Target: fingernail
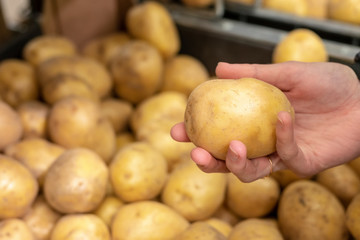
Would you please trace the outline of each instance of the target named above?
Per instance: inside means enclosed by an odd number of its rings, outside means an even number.
[[[284,123],[282,119],[281,119],[279,115],[278,114],[277,118],[280,124],[283,125]]]
[[[234,149],[233,150],[231,146],[229,146],[228,157],[231,161],[237,161],[239,158],[239,156]]]

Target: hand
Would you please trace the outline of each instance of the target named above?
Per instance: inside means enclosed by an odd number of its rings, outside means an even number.
[[[226,161],[216,159],[205,150],[198,147],[192,150],[191,155],[194,162],[205,172],[233,172],[242,182],[250,182],[268,175],[273,171],[284,169],[289,169],[299,176],[311,176],[325,169],[342,164],[355,158],[360,155],[360,84],[354,72],[348,67],[342,64],[329,62],[320,63],[285,62],[285,63],[264,65],[254,64],[235,64],[219,63],[216,69],[216,76],[221,79],[236,79],[244,77],[253,77],[269,83],[279,88],[285,93],[295,110],[295,120],[293,121],[289,113],[279,112],[276,128],[276,152],[268,156],[251,159],[246,159],[246,146],[239,141],[234,140],[230,143]],[[186,134],[184,123],[179,123],[172,127],[171,136],[178,141],[190,141]]]

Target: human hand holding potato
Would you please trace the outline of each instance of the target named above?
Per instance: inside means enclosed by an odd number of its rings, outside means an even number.
[[[284,92],[295,111],[295,121],[291,119],[291,114],[283,111],[279,112],[276,124],[276,151],[268,156],[256,157],[251,159],[247,159],[247,150],[244,143],[235,140],[230,142],[225,161],[214,158],[207,150],[198,147],[192,150],[191,157],[204,172],[233,172],[241,181],[250,182],[268,175],[272,171],[284,169],[289,169],[300,176],[310,176],[323,170],[349,161],[360,155],[359,144],[360,129],[356,127],[360,117],[360,87],[357,77],[351,69],[344,65],[336,63],[315,63],[285,62],[285,63],[266,65],[233,64],[219,63],[216,70],[217,78],[228,79],[234,79],[249,77],[260,79],[275,86]],[[171,135],[176,141],[190,141],[185,129],[185,123],[179,123],[172,128]],[[268,157],[273,161],[271,167]]]

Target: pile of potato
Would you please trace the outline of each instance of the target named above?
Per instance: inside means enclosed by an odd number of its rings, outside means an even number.
[[[232,174],[219,173],[209,174],[202,172],[191,160],[189,154],[194,144],[175,142],[168,133],[175,123],[183,121],[188,94],[199,84],[209,79],[209,73],[200,61],[191,56],[179,54],[180,42],[176,27],[166,9],[158,3],[147,2],[133,6],[127,13],[127,30],[92,40],[80,52],[70,40],[59,36],[41,36],[32,40],[24,47],[24,60],[10,59],[0,63],[0,185],[0,239],[42,240],[83,239],[91,240],[150,239],[238,239],[321,239],[332,240],[360,238],[360,159],[356,159],[350,163],[330,169],[308,179],[300,179],[289,171],[279,171],[266,178],[250,183],[242,183]]]

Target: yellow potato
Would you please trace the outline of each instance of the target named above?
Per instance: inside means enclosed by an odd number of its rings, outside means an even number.
[[[360,177],[360,157],[358,157],[354,159],[349,162],[348,163],[349,166],[356,172],[359,177]]]
[[[115,132],[108,120],[102,115],[99,103],[92,101],[89,99],[81,97],[69,97],[56,102],[51,108],[48,119],[48,126],[50,139],[55,143],[66,148],[81,147],[85,147],[93,150],[100,155],[105,162],[109,162],[114,153],[116,146]]]
[[[306,180],[299,180],[288,185],[282,193],[279,203],[277,213],[279,225],[285,239],[292,240],[292,239],[301,240],[317,239],[336,240],[344,240],[349,238],[345,224],[345,210],[341,203],[334,194],[318,183],[314,181]]]
[[[33,233],[37,240],[46,240],[50,239],[51,232],[57,221],[61,216],[61,214],[57,212],[51,207],[49,205],[46,201],[42,195],[38,195],[38,196],[33,204],[30,209],[23,218],[24,222],[28,225],[32,233]]]
[[[253,158],[267,155],[275,151],[276,136],[275,135],[275,127],[277,120],[277,116],[280,111],[286,111],[294,115],[293,109],[285,94],[279,89],[269,84],[254,78],[244,78],[236,80],[224,79],[209,80],[199,85],[189,96],[187,106],[185,113],[185,124],[187,135],[194,144],[207,150],[215,157],[219,159],[225,160],[229,144],[233,140],[239,140],[243,142],[247,149],[247,158]]]
[[[354,24],[360,24],[360,1],[358,0],[329,0],[328,14],[330,19],[338,20],[339,21]]]
[[[254,218],[250,218],[242,221],[235,225],[233,229],[228,238],[230,240],[285,240],[281,233],[277,226],[267,219]]]
[[[147,42],[140,40],[133,40],[123,46],[121,51],[113,58],[110,64],[110,71],[114,80],[114,90],[119,97],[133,103],[138,103],[154,94],[155,92],[159,90],[162,78],[163,68],[164,64],[160,54],[156,48]]]
[[[230,209],[226,205],[226,200],[223,205],[220,206],[217,210],[212,216],[214,218],[216,218],[224,221],[228,223],[232,226],[233,226],[239,222],[241,218]]]
[[[168,176],[167,169],[167,163],[163,156],[157,151],[151,147],[148,143],[142,142],[136,142],[129,144],[118,151],[112,160],[109,167],[110,173],[110,177],[115,194],[121,199],[127,202],[129,202],[152,199],[159,195],[164,186]]]
[[[55,76],[48,81],[43,84],[42,91],[42,96],[45,102],[49,104],[53,104],[58,101],[64,98],[74,96],[84,97],[95,101],[99,101],[99,96],[88,83],[81,78],[75,75],[66,74],[60,75]]]
[[[38,137],[42,138],[47,139],[48,135],[47,128],[47,119],[50,107],[48,105],[38,100],[34,100],[25,102],[18,106],[17,111],[21,121],[23,128],[23,137],[24,139],[33,137],[37,138]]]
[[[150,127],[147,129],[148,133],[142,137],[137,138],[148,143],[155,149],[159,151],[165,158],[167,162],[169,171],[172,171],[176,164],[178,164],[182,158],[182,157],[186,157],[190,155],[191,150],[195,147],[193,143],[189,142],[179,142],[174,140],[169,133],[172,126],[177,122],[172,121],[168,121],[170,127],[166,127],[163,129],[156,129],[152,131]],[[165,124],[161,126],[166,126]],[[159,124],[160,127],[160,123]]]
[[[208,71],[202,62],[194,57],[188,55],[182,54],[174,57],[166,62],[164,68],[162,88],[160,89],[163,91],[178,91],[183,93],[188,96],[195,87],[209,79],[209,75]]]
[[[24,221],[20,219],[14,218],[10,219],[6,220],[0,221],[0,240],[38,240],[31,231],[30,229]]]
[[[131,117],[130,122],[131,129],[132,129],[138,139],[149,133],[150,135],[155,129],[164,128],[164,123],[168,127],[172,126],[174,122],[175,123],[183,121],[185,109],[186,109],[187,99],[186,95],[182,93],[171,91],[166,91],[153,95],[137,105]]]
[[[136,38],[146,40],[157,48],[165,59],[171,58],[177,54],[180,49],[180,39],[177,27],[170,14],[166,8],[160,3],[153,1],[147,1],[142,3],[135,5],[128,10],[126,17],[126,26],[129,33]]]
[[[77,54],[77,50],[73,42],[69,39],[65,37],[58,36],[41,35],[29,41],[25,46],[23,50],[23,56],[25,60],[32,64],[36,66],[47,60],[60,56],[73,56]]]
[[[301,177],[297,176],[294,172],[288,169],[284,169],[282,170],[281,170],[271,173],[271,177],[273,177],[279,183],[281,188],[284,188],[291,183],[298,180],[305,179],[310,179],[310,177]]]
[[[77,240],[81,239],[92,240],[111,240],[110,234],[109,230],[104,222],[100,218],[95,215],[91,214],[69,214],[60,218],[56,224],[51,234],[51,240]]]
[[[121,50],[122,46],[131,40],[129,34],[125,32],[118,32],[112,33],[101,37],[90,40],[84,47],[82,52],[84,56],[92,58],[106,65],[110,62],[113,57]]]
[[[7,59],[0,62],[0,94],[3,101],[7,102],[10,106],[14,107],[18,106],[24,102],[37,99],[39,94],[38,91],[38,84],[35,73],[35,69],[28,63],[26,61],[14,59]]]
[[[119,209],[113,220],[111,228],[112,235],[112,239],[142,240],[145,238],[153,240],[161,240],[172,239],[187,228],[189,226],[189,222],[174,210],[168,206],[162,203],[154,201],[140,201],[125,205]]]
[[[324,62],[328,61],[328,55],[326,47],[321,37],[315,32],[309,29],[302,28],[298,28],[287,33],[280,41],[275,47],[272,56],[272,62],[277,63],[289,61],[314,62]]]
[[[0,151],[1,151],[9,145],[13,144],[20,140],[22,136],[23,132],[23,128],[19,114],[9,105],[6,103],[2,101],[0,101],[0,117],[1,115],[0,122]]]
[[[307,11],[307,15],[308,17],[312,17],[318,19],[327,19],[328,17],[328,8],[329,0],[307,0],[308,9]]]
[[[114,196],[106,196],[105,198],[99,206],[93,213],[103,220],[106,224],[106,225],[110,227],[113,219],[119,208],[123,206],[124,204],[120,199]]]
[[[228,237],[233,228],[232,225],[224,220],[222,220],[218,218],[212,218],[214,217],[210,218],[203,221],[205,222],[217,230],[221,233],[226,237]]]
[[[216,229],[214,228],[210,225],[204,222],[194,222],[184,231],[175,237],[174,240],[226,240],[226,237],[220,232]]]
[[[359,229],[360,223],[360,217],[359,219],[360,213],[360,193],[358,193],[352,200],[346,209],[346,225],[349,231],[354,238],[355,239],[360,239],[360,227]]]
[[[51,81],[55,77],[61,75],[73,75],[87,83],[98,96],[100,99],[109,95],[113,84],[111,76],[106,67],[97,61],[93,59],[84,57],[76,56],[64,56],[51,59],[39,65],[38,69],[38,73],[39,81],[42,88],[46,82]]]
[[[227,201],[227,206],[235,213],[244,218],[250,218],[261,217],[265,216],[271,212],[275,207],[278,202],[280,195],[280,187],[278,183],[272,177],[268,177],[261,179],[248,183],[241,182],[234,174],[228,174],[228,185],[226,201]]]
[[[23,163],[32,173],[36,178],[42,187],[44,179],[46,173],[50,167],[55,161],[65,150],[64,148],[47,140],[40,138],[31,138],[29,139],[25,139],[18,142],[9,146],[5,150],[5,154]]]
[[[105,197],[109,174],[107,167],[101,158],[94,152],[88,149],[82,148],[72,148],[74,149],[67,150],[56,159],[49,169],[45,177],[43,190],[46,200],[53,208],[62,213],[84,213],[92,211],[96,209]]]
[[[316,181],[324,186],[329,190],[346,206],[348,205],[356,194],[360,192],[360,177],[356,173],[350,166],[345,164],[327,169],[321,172],[316,175]]]
[[[173,208],[188,220],[190,221],[203,220],[208,218],[214,214],[217,209],[224,203],[226,184],[226,174],[220,173],[208,174],[201,171],[196,164],[189,160],[178,165],[176,169],[173,170],[162,192],[161,199],[164,203]]]
[[[130,103],[124,100],[116,98],[108,98],[103,100],[100,104],[101,110],[103,115],[108,118],[112,125],[116,133],[117,132],[121,132],[127,129],[130,119],[130,117],[134,109],[133,105]]]
[[[265,8],[282,12],[299,16],[306,16],[308,12],[307,0],[263,0],[261,5]]]
[[[121,133],[120,133],[116,135],[116,151],[120,149],[128,144],[136,141],[135,138],[135,137],[132,132],[126,131]]]
[[[38,192],[39,187],[37,182],[35,178],[27,168],[23,165],[14,159],[1,154],[0,156],[0,219],[13,218],[20,217],[24,215],[29,209],[34,201],[36,196]]]

